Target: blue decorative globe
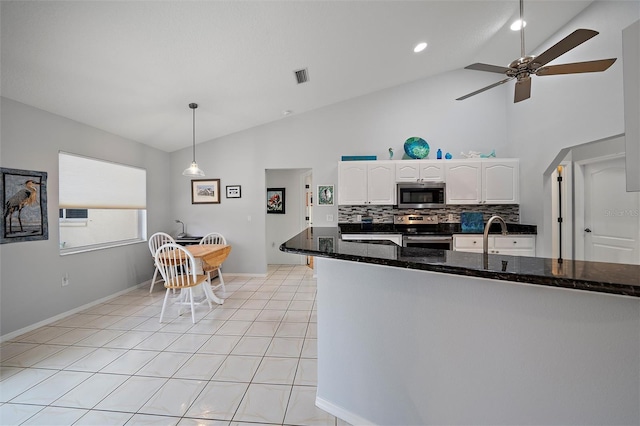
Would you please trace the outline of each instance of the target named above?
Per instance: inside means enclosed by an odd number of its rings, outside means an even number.
[[[427,157],[429,153],[429,146],[427,142],[423,139],[418,137],[410,137],[405,141],[404,146],[404,150],[406,154],[410,157],[414,159],[422,159]]]

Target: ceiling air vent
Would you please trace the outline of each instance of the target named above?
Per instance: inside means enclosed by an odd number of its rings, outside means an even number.
[[[294,71],[295,77],[298,84],[300,84],[305,83],[309,81],[308,72],[306,68]]]

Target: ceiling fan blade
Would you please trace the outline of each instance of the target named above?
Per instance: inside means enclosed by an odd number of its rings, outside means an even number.
[[[467,69],[481,71],[491,72],[505,74],[509,71],[510,71],[510,68],[503,67],[494,65],[479,63],[474,63],[464,68]]]
[[[610,67],[616,60],[616,58],[612,58],[610,59],[598,60],[574,63],[546,66],[538,69],[535,75],[542,76],[551,75],[568,74],[579,73],[600,72],[604,71]]]
[[[597,35],[600,32],[588,29],[578,29],[536,57],[532,62],[540,66],[542,66]]]
[[[516,103],[530,98],[531,92],[531,77],[527,77],[521,79],[516,82],[515,88],[514,99],[514,103]]]
[[[516,77],[510,77],[490,85],[478,90],[458,98],[455,100],[463,100],[475,95],[483,92],[503,84],[515,78]]]

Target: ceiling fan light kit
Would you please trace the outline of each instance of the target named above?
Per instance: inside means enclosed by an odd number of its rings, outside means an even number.
[[[524,39],[524,25],[520,28],[521,40],[521,57],[515,60],[507,67],[478,63],[468,65],[465,69],[505,74],[507,78],[458,98],[455,100],[463,100],[503,84],[516,78],[514,97],[514,103],[520,102],[531,97],[531,75],[542,76],[598,72],[606,71],[616,60],[616,58],[547,66],[545,65],[600,33],[596,31],[588,29],[578,29],[561,40],[538,56],[526,55]],[[520,21],[524,23],[523,1],[520,0]]]

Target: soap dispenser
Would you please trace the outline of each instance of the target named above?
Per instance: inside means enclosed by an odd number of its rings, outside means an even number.
[[[442,159],[442,153],[441,149],[438,149],[437,151],[437,155],[436,153],[437,157],[435,158],[439,159]]]

